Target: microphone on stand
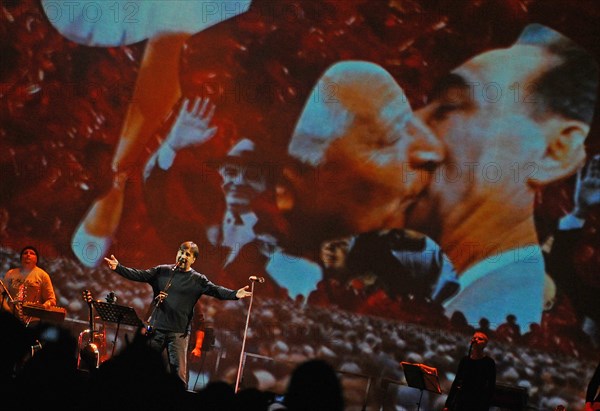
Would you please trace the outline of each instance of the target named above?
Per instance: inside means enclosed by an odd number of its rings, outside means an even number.
[[[180,268],[185,265],[185,259],[182,257],[181,259],[180,257],[176,263],[176,264],[173,268],[173,270],[177,270],[175,269]]]
[[[250,275],[249,280],[253,282],[263,283],[265,282],[265,278],[263,277],[251,276]]]

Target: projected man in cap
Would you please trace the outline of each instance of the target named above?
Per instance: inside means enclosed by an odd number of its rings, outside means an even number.
[[[177,219],[172,230],[181,232],[187,229],[196,237],[206,238],[201,247],[206,248],[198,263],[202,271],[214,274],[220,273],[224,276],[218,280],[227,287],[251,276],[265,276],[270,280],[261,285],[262,295],[297,297],[306,298],[321,278],[321,270],[317,264],[300,258],[287,256],[277,244],[277,223],[273,214],[276,210],[274,199],[274,182],[277,172],[272,158],[253,139],[243,138],[235,143],[224,156],[217,158],[208,158],[205,165],[200,160],[187,166],[200,169],[207,164],[218,172],[221,195],[209,192],[191,193],[178,193],[182,202],[192,200],[208,202],[213,209],[224,203],[224,210],[217,222],[189,224],[177,216],[169,216]],[[152,187],[152,193],[172,192],[165,177],[180,152],[187,147],[204,144],[216,134],[217,129],[210,124],[215,108],[205,99],[196,99],[192,105],[186,101],[164,143],[150,159],[145,170],[147,186]],[[165,215],[162,203],[154,201],[149,197],[149,208],[154,216]]]

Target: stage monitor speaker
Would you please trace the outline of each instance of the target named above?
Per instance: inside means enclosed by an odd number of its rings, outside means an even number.
[[[527,388],[500,383],[497,383],[492,401],[492,406],[498,407],[503,410],[516,411],[523,411],[526,409],[528,400],[528,392]]]

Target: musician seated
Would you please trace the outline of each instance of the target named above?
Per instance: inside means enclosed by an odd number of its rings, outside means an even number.
[[[9,311],[27,324],[33,321],[39,320],[39,318],[31,317],[23,313],[23,304],[29,304],[40,305],[46,309],[56,306],[56,298],[52,282],[49,274],[37,265],[39,258],[39,254],[36,248],[32,246],[25,246],[20,253],[20,267],[13,268],[6,272],[0,285],[2,293],[1,306],[3,311]]]

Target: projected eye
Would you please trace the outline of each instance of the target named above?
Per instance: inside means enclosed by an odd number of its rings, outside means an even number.
[[[258,170],[254,168],[250,168],[246,170],[245,170],[243,174],[243,177],[249,182],[261,182],[262,180],[262,176],[259,170]]]
[[[460,105],[453,103],[443,103],[439,105],[438,105],[434,111],[432,117],[436,120],[440,121],[446,119],[448,115],[449,114],[461,108],[461,105]]]
[[[240,173],[240,171],[237,167],[227,166],[222,168],[221,167],[220,173],[222,177],[226,177],[233,178],[237,177]]]
[[[446,119],[449,114],[459,110],[467,110],[473,103],[469,88],[463,85],[461,80],[460,85],[451,85],[443,87],[436,91],[435,98],[433,102],[435,105],[431,117],[433,120],[442,121]]]
[[[380,145],[383,146],[392,145],[396,143],[401,137],[401,133],[396,132],[394,133],[390,133],[386,134],[384,138],[381,140]]]

